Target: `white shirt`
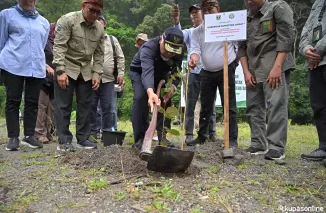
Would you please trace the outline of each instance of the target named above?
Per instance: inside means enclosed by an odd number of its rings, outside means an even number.
[[[191,45],[192,33],[195,28],[196,27],[192,27],[192,28],[182,30],[184,38],[184,43],[186,44],[187,48],[187,54],[188,52],[187,58],[189,62],[190,57],[191,47]],[[190,70],[190,73],[197,74],[199,74],[202,68],[202,65],[199,65],[193,69]],[[178,27],[181,31],[181,24],[179,23],[180,24],[174,26]]]
[[[198,54],[200,57],[203,68],[203,69],[211,72],[222,71],[224,66],[224,42],[205,42],[205,30],[204,23],[199,26],[193,30],[192,34],[191,45],[191,50],[190,55],[193,54]],[[228,48],[228,64],[230,64],[236,59],[235,44],[234,42],[227,42],[229,43]]]

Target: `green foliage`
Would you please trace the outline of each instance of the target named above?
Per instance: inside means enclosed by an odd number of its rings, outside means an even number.
[[[153,16],[147,15],[144,18],[143,22],[136,28],[136,32],[138,33],[143,32],[143,33],[147,33],[149,37],[154,37],[163,33],[165,29],[172,25],[172,20],[171,16],[172,6],[167,4],[162,4],[157,10]]]
[[[56,1],[50,0],[43,0],[37,2],[37,7],[41,15],[42,15],[47,18],[49,22],[56,22],[61,16],[70,12],[81,10],[81,1],[79,0],[68,0],[70,1],[64,0],[54,0]]]
[[[291,73],[290,89],[289,110],[289,117],[292,121],[293,124],[304,124],[311,123],[312,121],[312,113],[309,96],[308,81],[308,71],[302,64],[297,66],[295,71]]]
[[[0,3],[0,10],[6,9],[11,7],[15,5],[16,3],[17,5],[17,1],[15,0],[1,0]]]

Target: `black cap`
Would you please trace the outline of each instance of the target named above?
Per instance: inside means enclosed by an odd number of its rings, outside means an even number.
[[[165,48],[168,52],[171,52],[177,54],[182,54],[182,51],[184,40],[183,32],[178,28],[176,27],[168,27],[163,34],[163,36]]]
[[[189,12],[190,14],[193,9],[200,10],[201,10],[201,9],[200,5],[196,4],[195,4],[189,7]]]

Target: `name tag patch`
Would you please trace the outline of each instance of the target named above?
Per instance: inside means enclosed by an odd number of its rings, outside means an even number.
[[[274,31],[273,30],[273,24],[272,20],[266,20],[268,21],[263,21],[262,26],[262,33],[266,33]]]
[[[321,39],[322,35],[322,25],[320,25],[318,26],[313,29],[313,35],[312,42],[315,43],[317,42]]]

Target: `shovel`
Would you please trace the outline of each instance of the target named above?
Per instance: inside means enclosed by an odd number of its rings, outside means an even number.
[[[152,171],[164,173],[177,173],[184,172],[188,168],[191,163],[194,156],[194,152],[181,150],[176,148],[172,148],[159,145],[155,147],[153,153],[151,150],[152,139],[157,123],[157,116],[158,110],[156,105],[154,104],[152,117],[151,122],[147,131],[145,135],[144,140],[140,154],[140,159],[148,162],[147,169]],[[165,81],[161,80],[158,86],[156,93],[159,97],[161,88]]]

